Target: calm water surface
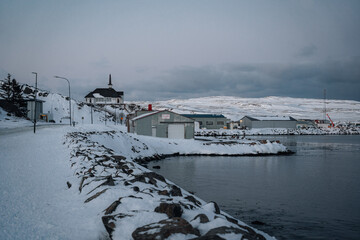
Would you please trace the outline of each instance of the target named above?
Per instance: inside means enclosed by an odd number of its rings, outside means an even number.
[[[149,168],[157,164],[162,168],[158,170],[154,170],[185,189],[194,192],[198,196],[206,201],[216,201],[222,210],[249,224],[256,220],[266,224],[253,226],[274,236],[278,239],[360,239],[360,136],[277,136],[275,137],[259,137],[263,139],[278,139],[297,154],[289,156],[250,157],[175,157],[149,164]]]

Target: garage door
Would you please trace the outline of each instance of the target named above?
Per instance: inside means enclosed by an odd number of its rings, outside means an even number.
[[[169,124],[168,127],[168,138],[179,139],[184,139],[185,137],[185,128],[183,124]]]

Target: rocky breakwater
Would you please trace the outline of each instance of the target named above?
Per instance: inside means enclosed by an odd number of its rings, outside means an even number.
[[[153,172],[133,161],[141,158],[141,148],[145,152],[152,148],[134,136],[120,132],[108,131],[106,132],[74,132],[67,134],[65,142],[71,150],[71,167],[74,171],[75,178],[71,182],[67,182],[68,188],[77,187],[80,195],[84,202],[84,207],[98,209],[98,215],[93,218],[100,218],[109,239],[196,239],[275,239],[268,235],[253,228],[221,211],[215,202],[207,203],[188,192],[180,188],[160,175]],[[97,140],[102,139],[104,141],[94,141],[94,136],[98,136]],[[109,145],[117,146],[116,150],[109,147]],[[121,138],[126,138],[126,141],[121,142]],[[132,149],[130,155],[128,149]]]

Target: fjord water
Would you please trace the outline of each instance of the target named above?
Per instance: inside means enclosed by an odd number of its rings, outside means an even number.
[[[249,138],[272,139],[278,139],[290,149],[297,152],[293,155],[287,156],[248,157],[174,157],[149,164],[150,169],[155,165],[162,167],[154,170],[185,189],[194,192],[199,197],[207,201],[214,201],[218,203],[221,209],[235,217],[279,239],[360,239],[360,136],[331,136],[293,136],[249,137]],[[259,225],[253,225],[256,220]]]

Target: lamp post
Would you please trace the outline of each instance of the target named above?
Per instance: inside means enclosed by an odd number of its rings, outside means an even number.
[[[72,121],[71,116],[71,100],[70,87],[70,83],[68,79],[63,77],[57,76],[53,76],[56,78],[62,79],[67,81],[69,86],[69,104],[70,118],[70,127],[72,122],[71,119]]]
[[[35,87],[34,102],[34,133],[36,133],[36,125],[37,109],[36,105],[37,107],[36,99],[37,101],[37,72],[32,72],[32,74],[35,74]]]

